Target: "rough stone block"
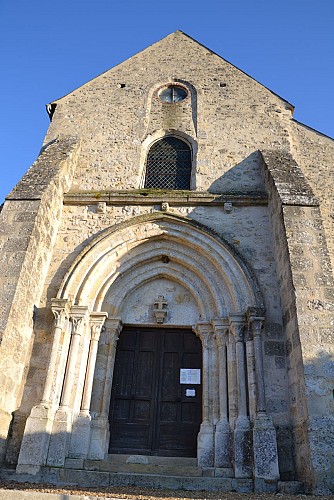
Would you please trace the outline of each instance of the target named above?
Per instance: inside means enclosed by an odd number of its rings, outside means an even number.
[[[212,425],[208,424],[202,424],[198,436],[198,465],[201,467],[214,467],[214,429]]]
[[[254,491],[257,493],[276,493],[277,491],[277,481],[275,480],[268,480],[261,478],[255,478],[254,481]]]
[[[271,481],[277,481],[279,478],[278,457],[276,432],[271,417],[264,414],[260,414],[256,417],[253,429],[254,466],[254,477],[266,480]]]
[[[252,479],[242,479],[238,478],[240,479],[232,479],[231,483],[232,487],[232,491],[236,491],[238,493],[252,493],[254,490],[254,483]]]
[[[53,467],[51,466],[63,467],[67,456],[69,446],[72,415],[70,410],[67,408],[60,408],[56,413],[54,418],[47,459],[47,465]]]
[[[304,486],[302,482],[298,481],[278,481],[278,493],[280,493],[284,495],[294,495],[303,494],[304,492]]]
[[[252,477],[252,469],[251,436],[251,432],[249,427],[249,423],[243,426],[238,427],[238,422],[237,426],[234,432],[234,455],[235,477],[240,479]]]

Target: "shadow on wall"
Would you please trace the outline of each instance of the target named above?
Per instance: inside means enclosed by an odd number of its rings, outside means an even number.
[[[233,166],[226,172],[212,183],[208,189],[208,192],[215,194],[243,194],[260,195],[265,193],[265,188],[261,166],[263,162],[261,155],[259,151],[255,151],[246,158],[236,165]],[[227,151],[223,150],[225,154]]]

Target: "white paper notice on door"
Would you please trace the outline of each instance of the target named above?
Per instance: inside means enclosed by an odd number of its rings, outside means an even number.
[[[201,369],[189,369],[181,368],[180,371],[180,384],[200,384],[201,373]]]

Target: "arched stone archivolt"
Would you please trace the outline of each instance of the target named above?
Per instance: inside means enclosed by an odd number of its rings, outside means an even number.
[[[209,315],[224,315],[226,307],[232,312],[244,311],[249,307],[263,307],[261,295],[254,276],[239,254],[223,240],[198,224],[180,217],[159,213],[151,215],[132,219],[127,223],[108,229],[102,233],[85,248],[77,258],[65,277],[58,293],[58,298],[71,298],[72,302],[78,305],[86,305],[93,310],[98,310],[102,306],[105,295],[121,275],[130,276],[132,268],[136,268],[137,273],[144,265],[158,268],[157,261],[162,266],[161,258],[164,254],[170,259],[170,263],[164,265],[164,272],[167,276],[170,270],[189,277],[189,282],[197,283],[197,288],[202,289],[202,300],[205,305],[207,297]],[[215,312],[210,305],[211,301],[215,302]]]
[[[252,455],[255,465],[269,462],[271,469],[261,473],[268,479],[278,478],[276,435],[271,420],[266,416],[260,330],[263,320],[263,304],[260,292],[251,271],[238,253],[229,245],[211,231],[192,221],[164,213],[157,213],[133,219],[103,232],[87,245],[72,265],[64,279],[57,297],[52,302],[52,310],[55,316],[54,339],[51,355],[51,363],[41,404],[34,407],[28,420],[20,454],[18,469],[22,471],[31,458],[31,446],[29,434],[37,424],[50,434],[50,442],[36,442],[34,462],[43,461],[48,448],[47,466],[63,466],[66,457],[104,459],[109,439],[109,427],[108,416],[117,341],[124,322],[133,317],[127,308],[136,294],[144,296],[147,288],[171,295],[165,324],[191,327],[201,340],[203,349],[203,419],[198,438],[198,462],[200,466],[226,470],[241,478],[252,477]],[[187,320],[178,320],[176,294],[188,298],[191,309]],[[56,371],[62,335],[70,335],[70,339],[63,343],[62,359],[68,359],[63,374]],[[155,317],[143,314],[133,319],[136,324],[152,325]],[[263,447],[261,435],[266,435],[268,448]],[[258,450],[266,454],[265,460],[257,458]],[[144,310],[153,306],[144,298]],[[253,421],[254,427],[252,454],[251,425]],[[63,428],[67,429],[68,437],[64,438]]]

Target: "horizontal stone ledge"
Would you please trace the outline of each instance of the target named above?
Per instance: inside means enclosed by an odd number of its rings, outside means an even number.
[[[148,205],[165,202],[169,203],[171,206],[186,205],[196,206],[203,205],[209,205],[218,206],[227,203],[231,203],[235,206],[250,205],[267,205],[268,201],[268,197],[262,193],[257,194],[251,193],[235,193],[213,194],[206,192],[182,191],[178,191],[150,190],[142,190],[102,191],[70,192],[64,195],[64,205],[92,205],[100,202],[104,202],[108,205],[131,205]]]

